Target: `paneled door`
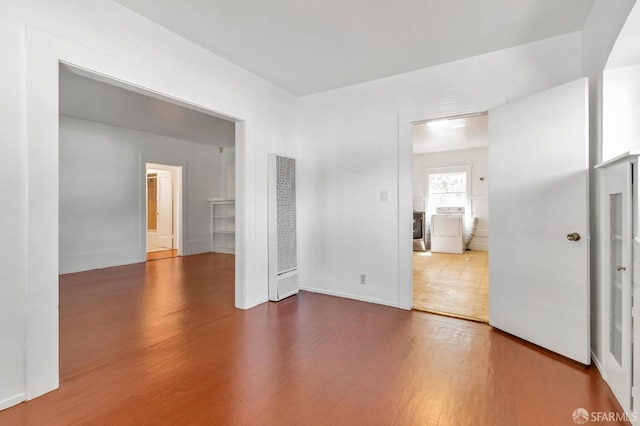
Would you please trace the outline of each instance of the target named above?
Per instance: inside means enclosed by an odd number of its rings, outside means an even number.
[[[174,224],[173,199],[173,185],[172,172],[167,170],[157,170],[157,245],[169,249],[174,248],[173,237]]]
[[[588,160],[588,84],[585,78],[516,101],[489,111],[489,217],[490,221],[489,266],[490,276],[489,321],[492,326],[582,363],[590,365],[589,276]]]

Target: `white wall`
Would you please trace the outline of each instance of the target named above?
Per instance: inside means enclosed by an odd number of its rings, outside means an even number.
[[[401,286],[411,285],[399,277],[399,222],[406,219],[407,245],[411,245],[410,220],[398,215],[399,179],[411,166],[409,155],[405,163],[399,165],[399,113],[425,111],[435,115],[448,116],[463,109],[469,112],[476,105],[487,105],[487,99],[516,99],[579,78],[581,74],[581,33],[575,33],[371,82],[300,98],[301,120],[297,155],[299,159],[300,241],[300,266],[302,286],[307,289],[395,306],[399,305]],[[406,216],[411,214],[411,188],[400,188],[409,191]],[[388,191],[388,203],[380,202],[380,191]],[[359,284],[359,273],[367,273],[367,285]],[[409,174],[407,186],[412,182]]]
[[[639,117],[640,107],[640,64],[631,66],[606,70],[603,76],[603,136],[602,159],[604,161],[631,150],[640,150],[640,121]]]
[[[217,196],[224,198],[227,197],[234,198],[236,194],[235,187],[235,172],[236,166],[235,151],[235,147],[225,147],[219,154],[219,190]]]
[[[184,163],[187,186],[187,203],[183,208],[184,220],[187,225],[183,254],[188,255],[210,251],[210,217],[207,199],[214,196],[219,185],[219,162],[215,160],[218,152],[217,148],[69,117],[60,116],[59,154],[60,163],[59,190],[60,227],[59,244],[60,274],[145,261],[145,241],[141,239],[141,221],[146,212],[140,208],[140,199],[145,196],[145,187],[140,185],[141,173],[145,166],[141,161],[141,157]]]
[[[489,236],[488,221],[488,182],[487,178],[488,148],[476,148],[415,155],[413,157],[413,190],[414,210],[424,210],[425,180],[424,169],[452,166],[467,165],[472,165],[471,178],[471,203],[472,209],[471,216],[478,218],[477,231],[475,236],[470,245],[471,250],[488,250],[488,240]],[[472,224],[467,223],[467,228]],[[480,180],[481,176],[484,180]]]
[[[58,73],[60,60],[112,77],[140,88],[152,90],[207,110],[215,111],[238,120],[236,136],[239,141],[236,182],[240,196],[237,224],[242,256],[237,255],[236,276],[240,283],[236,290],[236,306],[247,308],[267,300],[267,250],[266,183],[267,155],[270,151],[294,154],[294,126],[297,102],[295,97],[196,45],[172,33],[113,2],[97,0],[38,0],[27,2],[2,2],[0,17],[0,37],[2,41],[3,65],[0,69],[0,143],[2,147],[0,197],[6,202],[1,211],[0,232],[4,241],[0,256],[0,409],[51,390],[58,386],[58,126]]]
[[[3,4],[3,13],[0,13],[0,37],[3,41],[3,55],[8,61],[6,65],[0,68],[0,129],[0,168],[2,175],[0,182],[0,197],[3,201],[3,207],[0,211],[0,232],[3,236],[4,242],[0,247],[0,332],[0,409],[17,403],[24,399],[26,367],[25,363],[26,293],[25,285],[27,279],[26,256],[27,249],[26,230],[27,200],[26,194],[27,186],[27,145],[25,139],[26,117],[25,113],[26,105],[24,62],[25,56],[24,27],[14,20],[6,20],[12,14],[4,10],[9,5]]]
[[[603,161],[602,123],[603,111],[603,70],[613,46],[628,15],[636,0],[622,0],[614,2],[606,0],[595,0],[582,32],[582,75],[589,77],[589,112],[590,118],[589,137],[590,141],[589,152],[589,163],[591,167]],[[604,269],[600,267],[600,260],[604,255],[604,230],[601,224],[604,203],[600,195],[601,189],[600,183],[596,178],[596,173],[590,173],[590,202],[591,252],[590,273],[591,335],[592,357],[596,365],[600,366],[604,330],[601,324],[604,317],[604,307],[602,302],[604,298]]]

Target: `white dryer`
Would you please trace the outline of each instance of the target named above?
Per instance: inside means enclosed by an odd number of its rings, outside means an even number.
[[[464,207],[438,207],[435,214],[431,215],[431,252],[463,254],[464,250],[464,215],[465,211]]]

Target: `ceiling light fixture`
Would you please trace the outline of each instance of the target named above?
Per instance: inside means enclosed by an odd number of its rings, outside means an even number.
[[[447,127],[449,124],[450,119],[442,119],[438,120],[430,121],[426,123],[428,127],[437,128]]]

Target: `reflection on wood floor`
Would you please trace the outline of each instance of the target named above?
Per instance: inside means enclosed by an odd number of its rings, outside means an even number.
[[[167,249],[159,251],[148,252],[146,256],[146,260],[149,261],[164,259],[178,256],[178,250],[176,249],[165,250]]]
[[[161,246],[156,245],[149,241],[149,238],[147,241],[147,251],[148,253],[162,251],[171,250],[171,247]]]
[[[570,417],[578,406],[592,412],[621,413],[612,393],[595,368],[586,368],[483,324],[307,292],[278,303],[263,303],[249,310],[234,309],[234,256],[211,253],[70,274],[60,276],[60,389],[0,412],[0,425],[40,426],[101,425],[461,425],[521,426],[574,424]]]
[[[462,254],[433,253],[428,252],[414,252],[413,257],[414,282],[413,286],[414,296],[414,308],[416,309],[484,322],[488,322],[488,294],[489,288],[488,265],[488,251],[467,251]]]

